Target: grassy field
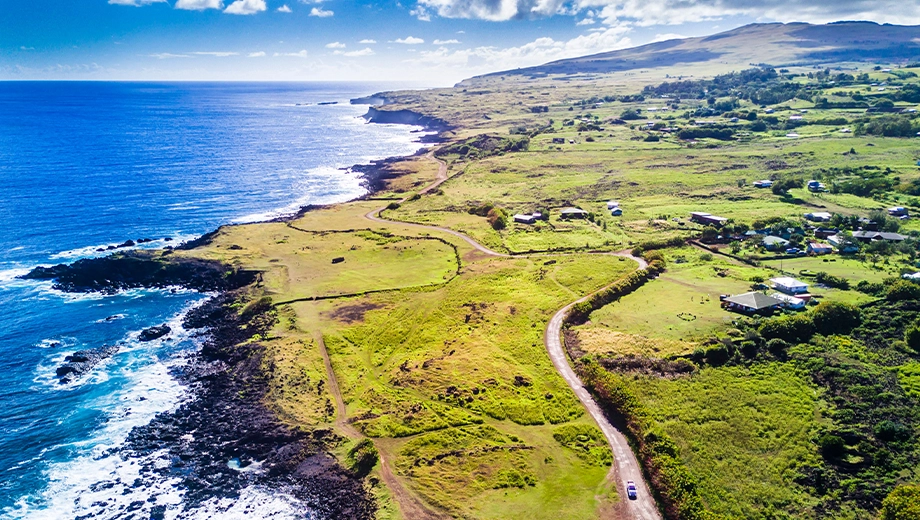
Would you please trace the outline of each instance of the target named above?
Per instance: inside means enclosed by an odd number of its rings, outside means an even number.
[[[669,379],[638,377],[632,382],[637,394],[652,413],[654,424],[672,437],[678,445],[682,459],[699,482],[701,493],[709,509],[730,518],[810,518],[816,514],[812,507],[818,502],[793,481],[800,466],[820,464],[820,456],[811,439],[826,420],[820,392],[789,366],[777,365],[706,369],[689,378]]]

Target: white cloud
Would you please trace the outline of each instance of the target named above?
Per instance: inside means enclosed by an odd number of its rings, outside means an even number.
[[[250,58],[265,57],[266,53],[263,51],[260,51],[256,52],[252,52],[248,54],[249,59]]]
[[[352,51],[335,51],[334,54],[349,57],[360,57],[373,55],[376,53],[370,48],[364,48],[364,49]]]
[[[200,51],[198,52],[192,52],[191,54],[200,56],[221,57],[226,57],[239,55],[237,52],[211,51]]]
[[[577,26],[583,26],[592,25],[596,23],[596,20],[592,18],[586,18],[576,23]]]
[[[321,8],[315,7],[311,9],[309,16],[325,18],[328,17],[332,17],[334,14],[334,12],[330,10],[324,10]]]
[[[114,5],[122,5],[133,6],[138,7],[155,3],[163,3],[167,0],[108,0],[108,3]]]
[[[788,22],[797,21],[824,23],[839,20],[871,20],[881,23],[920,24],[920,3],[900,0],[838,0],[831,2],[824,0],[572,0],[418,0],[419,7],[446,18],[465,18],[498,21],[540,18],[560,14],[573,16],[586,11],[596,10],[596,14],[587,18],[601,18],[608,26],[629,21],[639,26],[671,25],[720,19],[731,16],[745,16],[758,19]]]
[[[458,40],[454,39],[445,40],[435,39],[433,42],[434,45],[451,45],[458,44],[462,43]]]
[[[286,4],[276,9],[277,12],[286,13],[292,13],[292,9]]]
[[[226,8],[224,12],[230,14],[245,15],[249,15],[268,10],[265,0],[236,0]]]
[[[376,40],[370,39],[364,39],[358,42],[361,44],[376,44],[377,42]]]
[[[191,58],[192,56],[185,54],[161,53],[157,53],[155,54],[151,54],[147,56],[152,57],[159,59],[187,58]]]
[[[286,53],[275,53],[274,56],[279,57],[292,57],[305,58],[308,56],[308,52],[306,50],[302,50],[298,52]]]
[[[424,43],[423,39],[411,36],[406,37],[398,39],[392,42],[395,43],[409,45],[415,45]]]
[[[346,47],[347,46],[343,43],[339,42],[333,42],[325,45],[326,48],[331,49],[342,49]]]
[[[581,56],[628,47],[632,44],[626,35],[631,29],[625,24],[607,28],[600,32],[594,32],[565,41],[557,41],[548,37],[539,38],[522,46],[505,48],[491,47],[482,47],[452,50],[442,46],[435,50],[421,52],[419,57],[407,61],[414,64],[437,68],[459,69],[464,72],[487,72],[539,65],[550,61]]]
[[[188,10],[197,10],[199,11],[209,9],[223,9],[223,4],[222,0],[178,0],[173,7],[177,9]]]
[[[32,51],[36,49],[33,47],[22,46],[21,45],[20,50],[25,51]]]
[[[418,5],[409,11],[410,16],[415,16],[418,20],[427,22],[431,22],[431,14],[424,6]]]

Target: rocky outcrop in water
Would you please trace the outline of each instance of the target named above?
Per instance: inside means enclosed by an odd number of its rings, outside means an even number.
[[[149,342],[163,337],[167,335],[171,332],[171,327],[165,324],[152,327],[143,330],[138,336],[138,340],[142,342]]]
[[[172,258],[160,254],[143,251],[132,251],[110,255],[103,258],[83,259],[68,265],[62,264],[50,267],[37,267],[21,278],[39,280],[54,280],[54,288],[67,292],[97,292],[112,293],[122,290],[136,288],[162,288],[172,286],[180,286],[201,291],[219,291],[232,290],[250,284],[256,279],[257,273],[229,268],[220,262],[188,258]]]
[[[118,345],[112,346],[106,345],[98,348],[78,351],[64,358],[65,363],[56,369],[56,375],[59,379],[59,384],[67,384],[84,375],[102,361],[117,353],[120,348]]]

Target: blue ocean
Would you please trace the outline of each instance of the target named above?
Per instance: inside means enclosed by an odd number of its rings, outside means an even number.
[[[128,518],[117,505],[156,498],[161,504],[182,503],[182,490],[170,482],[157,483],[157,489],[117,489],[97,485],[114,476],[129,483],[139,464],[113,452],[135,426],[145,425],[155,414],[176,408],[190,393],[170,375],[199,341],[181,328],[181,315],[208,296],[183,290],[134,290],[113,295],[60,293],[48,283],[16,279],[34,266],[64,263],[103,254],[98,250],[130,240],[153,239],[142,247],[160,247],[191,239],[226,223],[258,221],[289,213],[304,205],[344,201],[364,194],[360,178],[346,167],[419,150],[420,128],[367,124],[359,117],[368,107],[349,105],[348,99],[395,87],[391,85],[356,84],[0,82],[0,357],[0,518]],[[195,513],[197,517],[283,518],[297,513],[286,497],[252,488],[233,504],[206,504]],[[119,344],[119,352],[74,382],[60,385],[54,371],[73,351]],[[168,322],[174,330],[167,338],[143,343],[136,340],[141,329]]]

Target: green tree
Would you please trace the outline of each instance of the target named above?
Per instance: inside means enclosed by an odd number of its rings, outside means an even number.
[[[920,285],[906,280],[898,280],[889,286],[886,297],[891,301],[914,300],[920,299]]]
[[[907,327],[905,331],[905,341],[909,347],[916,351],[920,352],[920,320],[917,320]]]
[[[881,520],[917,520],[920,516],[920,485],[914,484],[905,484],[897,487],[885,498],[882,504],[881,515]]]
[[[815,308],[812,314],[812,319],[815,329],[818,333],[826,335],[835,334],[845,334],[860,324],[860,313],[859,308],[853,305],[840,302],[823,302]]]

